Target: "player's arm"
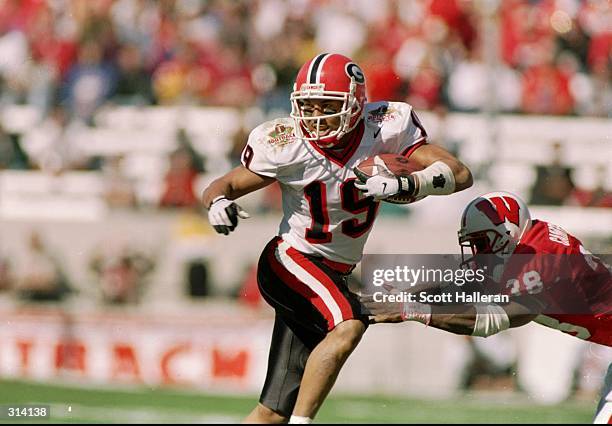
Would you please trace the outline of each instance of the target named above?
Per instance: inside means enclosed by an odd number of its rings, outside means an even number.
[[[215,180],[204,190],[203,197],[204,207],[209,208],[215,198],[222,196],[230,200],[234,200],[256,190],[260,189],[273,183],[276,179],[260,175],[253,172],[241,165],[235,168],[223,176]]]
[[[503,306],[495,304],[467,305],[429,305],[416,302],[409,303],[385,304],[369,302],[365,304],[373,316],[370,323],[380,323],[410,321],[416,321],[446,331],[457,334],[487,337],[509,328],[519,327],[533,320],[544,307],[537,298],[530,296],[522,296],[511,299],[510,303]]]
[[[533,320],[537,315],[533,310],[539,308],[537,301],[524,298],[524,300],[514,300],[503,306],[495,304],[482,305],[438,306],[431,306],[430,326],[456,334],[487,337],[509,328],[519,327]],[[410,320],[410,313],[406,312],[405,316],[406,320]]]
[[[413,173],[417,178],[415,183],[417,195],[446,195],[450,193],[462,191],[472,186],[473,182],[473,178],[470,170],[460,161],[453,155],[443,148],[439,146],[431,144],[423,144],[414,150],[410,156],[410,160],[417,163],[424,168],[424,170]],[[445,179],[445,187],[441,187],[442,179],[440,179],[440,174]]]
[[[389,170],[384,174],[379,174],[369,178],[364,183],[358,183],[354,185],[368,196],[372,196],[376,199],[383,199],[397,194],[409,197],[422,198],[429,195],[449,195],[455,192],[461,191],[473,185],[473,179],[470,170],[454,156],[439,146],[427,144],[421,144],[410,155],[410,160],[424,168],[407,176],[396,176]]]
[[[203,204],[209,211],[208,216],[211,224],[217,232],[225,235],[234,230],[238,223],[238,218],[248,218],[249,214],[232,201],[240,197],[269,185],[277,179],[260,175],[253,172],[243,166],[238,166],[223,176],[212,182],[205,190],[202,197]]]

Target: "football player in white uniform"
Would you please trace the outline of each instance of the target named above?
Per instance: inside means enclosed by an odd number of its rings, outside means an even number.
[[[258,264],[258,284],[263,297],[276,311],[267,375],[259,403],[246,419],[247,422],[277,422],[310,423],[334,383],[341,368],[367,328],[368,318],[357,297],[347,289],[347,277],[362,256],[363,248],[377,214],[380,200],[397,194],[410,196],[445,195],[468,188],[472,183],[471,173],[462,163],[442,148],[427,143],[427,135],[411,106],[400,102],[366,103],[365,77],[359,66],[346,57],[338,54],[320,54],[303,65],[298,74],[291,97],[292,112],[289,116],[264,123],[252,130],[242,154],[242,165],[212,183],[204,192],[203,202],[209,211],[209,221],[216,231],[228,235],[248,214],[233,201],[241,196],[278,181],[282,190],[283,217],[278,233],[265,248]],[[357,184],[353,168],[366,158],[382,153],[394,153],[408,157],[425,168],[403,179],[392,175],[377,175]]]

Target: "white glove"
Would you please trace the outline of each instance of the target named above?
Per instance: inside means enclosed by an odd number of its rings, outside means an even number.
[[[356,182],[355,187],[362,191],[367,196],[372,196],[376,200],[380,200],[395,195],[399,192],[399,182],[396,176],[387,176],[378,174],[369,178],[364,183]]]
[[[379,156],[375,156],[374,163],[380,167],[383,171],[369,178],[364,182],[356,182],[355,187],[362,191],[367,196],[371,196],[377,201],[399,194],[413,196],[415,188],[414,176],[395,176]]]
[[[225,198],[224,196],[216,197],[209,208],[208,216],[210,224],[213,226],[217,233],[227,235],[235,229],[238,223],[238,218],[246,219],[250,217],[250,215],[234,202]]]

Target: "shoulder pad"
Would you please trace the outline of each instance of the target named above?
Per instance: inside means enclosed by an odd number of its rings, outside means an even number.
[[[405,103],[380,101],[382,102],[367,103],[365,109],[365,117],[366,123],[372,123],[377,124],[395,121],[403,122],[408,115],[409,117],[412,107]]]
[[[266,149],[278,149],[291,144],[298,140],[295,134],[294,121],[287,118],[280,118],[263,123],[254,129],[251,134],[251,140],[259,145],[264,145]]]

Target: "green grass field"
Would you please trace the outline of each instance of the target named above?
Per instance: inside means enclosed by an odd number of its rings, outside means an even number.
[[[45,385],[34,383],[7,381],[0,381],[0,405],[11,404],[42,403],[51,405],[51,419],[40,422],[72,423],[227,423],[240,421],[254,406],[257,397],[216,396],[189,392],[143,388],[135,390],[111,390]],[[527,398],[511,394],[507,396],[488,394],[484,396],[469,395],[460,399],[438,401],[395,398],[377,396],[365,397],[353,397],[332,395],[326,402],[317,418],[318,422],[344,423],[590,423],[596,402],[574,401],[555,406],[538,406],[530,403]]]

